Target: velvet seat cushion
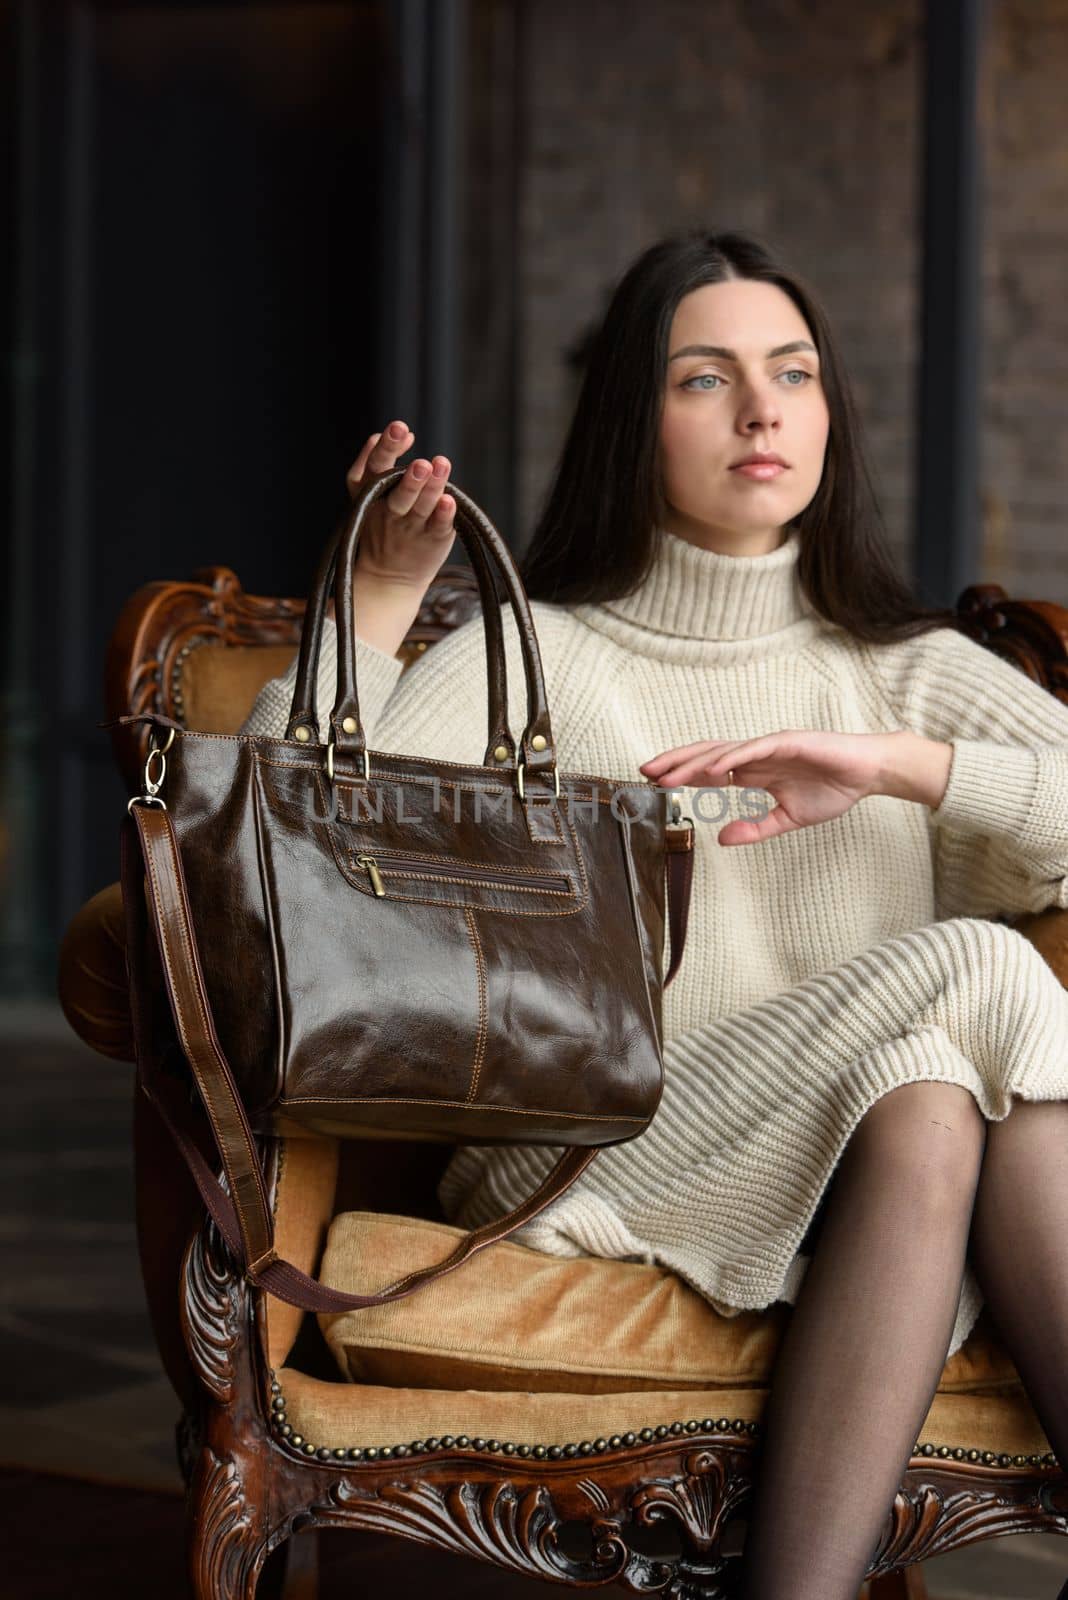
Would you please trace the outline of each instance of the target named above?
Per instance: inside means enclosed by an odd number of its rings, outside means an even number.
[[[767,1385],[791,1308],[784,1303],[726,1318],[674,1273],[657,1265],[592,1257],[560,1258],[506,1240],[482,1249],[460,1267],[404,1298],[384,1305],[319,1316],[320,1327],[342,1375],[351,1382],[433,1390],[521,1391],[526,1393],[599,1394],[653,1390],[736,1391]],[[414,1270],[445,1258],[464,1235],[461,1229],[427,1219],[363,1211],[336,1214],[330,1224],[319,1277],[331,1286],[358,1293],[374,1292]],[[1016,1369],[983,1312],[967,1341],[946,1363],[938,1392],[1010,1396],[1023,1391]]]

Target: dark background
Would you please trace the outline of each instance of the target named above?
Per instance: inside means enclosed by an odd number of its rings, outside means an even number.
[[[122,603],[144,581],[188,576],[201,563],[230,565],[250,593],[302,595],[345,500],[344,473],[368,435],[399,414],[415,429],[419,453],[449,453],[458,481],[509,528],[508,343],[460,401],[462,295],[478,294],[485,317],[510,289],[509,267],[490,260],[484,237],[472,271],[463,272],[462,148],[475,123],[461,108],[468,49],[494,45],[511,7],[483,8],[479,37],[471,41],[468,8],[428,3],[198,4],[24,4],[3,7],[5,294],[12,354],[3,433],[10,513],[4,520],[6,707],[3,738],[3,994],[53,993],[56,942],[79,903],[117,876],[117,831],[125,797],[101,722],[104,648]],[[479,410],[491,412],[502,448],[489,449]],[[464,451],[469,426],[480,442]]]

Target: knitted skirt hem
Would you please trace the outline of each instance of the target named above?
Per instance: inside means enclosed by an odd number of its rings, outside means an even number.
[[[1068,993],[1035,949],[1013,928],[979,919],[957,918],[909,931],[752,1007],[665,1043],[665,1089],[654,1120],[637,1139],[605,1149],[565,1194],[510,1237],[547,1254],[598,1256],[654,1262],[675,1272],[727,1317],[797,1299],[808,1264],[808,1234],[849,1138],[862,1117],[882,1096],[907,1083],[944,1082],[968,1089],[987,1121],[1001,1121],[1014,1101],[1068,1099]],[[559,1154],[559,1146],[460,1146],[443,1175],[438,1192],[446,1216],[461,1227],[474,1227],[504,1213],[532,1191]],[[947,1358],[963,1345],[984,1303],[966,1263]]]

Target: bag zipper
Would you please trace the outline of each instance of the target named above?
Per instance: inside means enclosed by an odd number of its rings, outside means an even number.
[[[538,875],[510,873],[505,869],[485,866],[476,868],[458,867],[448,864],[438,866],[416,857],[400,856],[391,858],[386,862],[380,862],[372,854],[356,854],[353,859],[366,870],[376,898],[386,894],[381,874],[382,870],[402,872],[405,876],[426,877],[439,877],[483,883],[563,891],[570,887],[570,880],[564,874]]]

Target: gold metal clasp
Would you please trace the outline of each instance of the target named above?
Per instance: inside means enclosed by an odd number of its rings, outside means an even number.
[[[337,743],[331,738],[327,746],[325,762],[325,768],[328,779],[333,783],[334,777],[334,751]],[[365,745],[362,753],[363,759],[363,781],[370,782],[369,757],[369,752]]]
[[[154,740],[154,734],[150,734],[148,749],[143,771],[143,794],[132,797],[128,804],[128,814],[135,803],[154,805],[163,810],[167,809],[165,802],[157,796],[165,778],[167,769],[166,754],[173,744],[176,730],[171,727],[165,744],[157,745]],[[156,776],[153,776],[154,763]]]
[[[139,805],[154,806],[167,811],[167,807],[164,801],[158,797],[146,795],[134,795],[129,799],[127,809],[130,814],[134,805]]]
[[[521,757],[517,761],[516,771],[517,775],[517,789],[518,795],[521,800],[525,799],[524,784],[524,772],[525,764]],[[557,799],[560,795],[560,786],[558,769],[555,765],[552,770],[554,783],[554,794]]]

